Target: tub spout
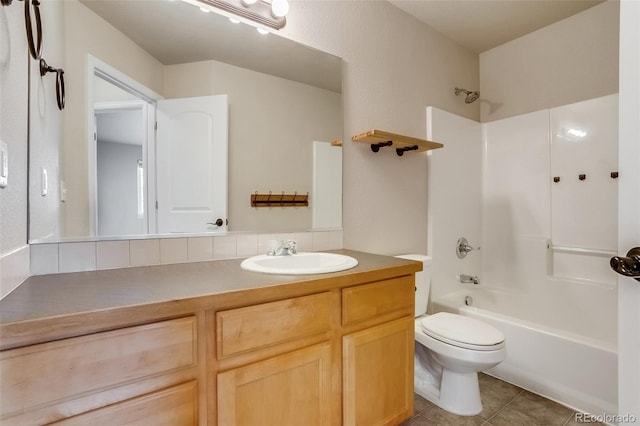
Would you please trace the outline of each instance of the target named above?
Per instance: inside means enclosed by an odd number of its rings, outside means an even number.
[[[477,276],[473,276],[462,274],[457,278],[459,278],[459,282],[463,284],[466,283],[472,283],[475,285],[479,284],[479,279]]]

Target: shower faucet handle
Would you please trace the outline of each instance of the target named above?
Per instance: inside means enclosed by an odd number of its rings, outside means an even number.
[[[462,237],[458,239],[456,247],[456,251],[457,257],[461,259],[465,258],[468,253],[475,249],[480,249],[480,247],[475,248],[470,245],[469,246],[468,240],[464,237]]]
[[[475,250],[480,250],[480,247],[472,247],[469,245],[469,241],[464,237],[460,237],[459,239],[458,237],[458,241],[456,244],[456,254],[458,257],[458,259],[464,259],[470,251]]]

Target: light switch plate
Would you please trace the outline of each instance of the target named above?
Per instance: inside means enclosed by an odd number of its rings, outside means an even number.
[[[8,167],[8,147],[6,143],[0,140],[0,188],[5,188],[8,184],[8,176],[9,172]]]
[[[41,168],[41,195],[45,197],[48,193],[48,173],[46,168]]]

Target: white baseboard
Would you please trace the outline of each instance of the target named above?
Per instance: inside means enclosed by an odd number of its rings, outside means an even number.
[[[3,254],[0,257],[0,299],[4,298],[15,289],[30,276],[30,249],[28,244]]]

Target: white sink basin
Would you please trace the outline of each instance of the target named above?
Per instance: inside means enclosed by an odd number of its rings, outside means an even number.
[[[292,274],[296,275],[305,274],[314,274],[335,272],[349,269],[358,265],[358,261],[349,256],[339,254],[319,252],[302,252],[292,255],[275,256],[261,255],[252,257],[244,260],[241,264],[241,268],[246,270],[271,274]]]

